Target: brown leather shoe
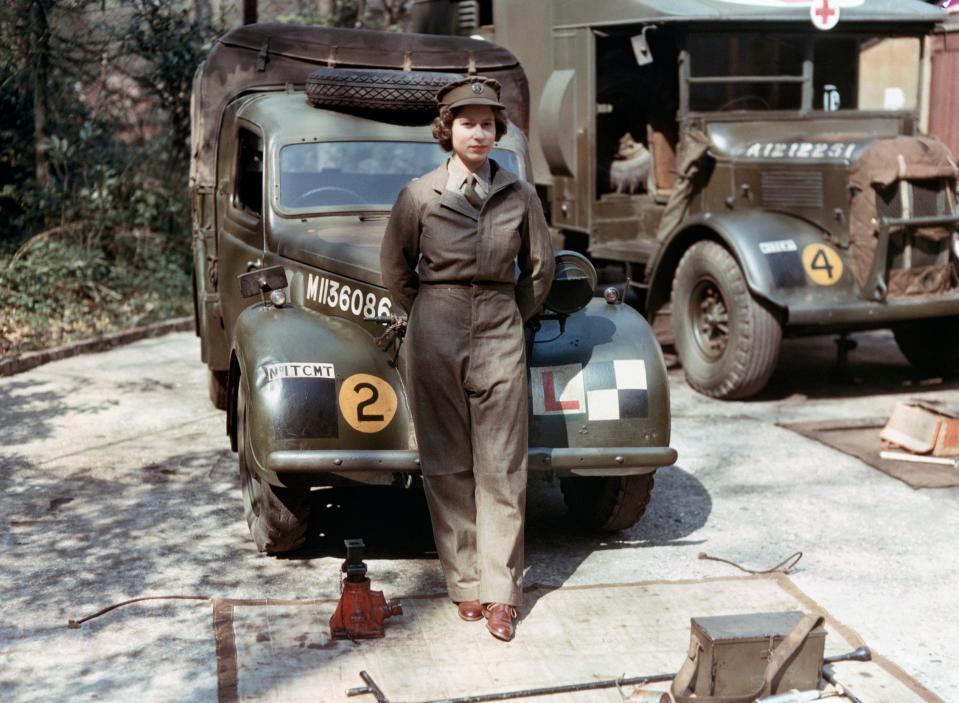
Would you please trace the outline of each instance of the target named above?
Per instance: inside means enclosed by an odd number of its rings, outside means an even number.
[[[457,609],[460,618],[466,621],[477,621],[483,618],[483,611],[481,603],[477,600],[470,600],[457,603]]]
[[[506,604],[496,603],[490,603],[483,607],[483,614],[487,620],[487,629],[495,638],[505,641],[509,641],[513,639],[515,632],[515,621],[517,617],[517,612],[515,607]]]

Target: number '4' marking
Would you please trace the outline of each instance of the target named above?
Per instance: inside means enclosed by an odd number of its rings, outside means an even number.
[[[817,271],[825,271],[828,279],[833,279],[834,266],[830,262],[827,254],[824,249],[819,248],[810,263],[810,269]]]

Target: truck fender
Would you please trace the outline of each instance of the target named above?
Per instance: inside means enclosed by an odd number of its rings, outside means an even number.
[[[670,300],[672,282],[679,262],[686,250],[696,242],[705,239],[721,242],[735,256],[752,294],[778,307],[787,317],[790,301],[816,295],[815,288],[827,289],[811,282],[803,262],[803,251],[812,244],[835,250],[826,243],[824,231],[810,222],[788,214],[758,210],[742,210],[725,213],[707,213],[690,218],[666,240],[653,261],[648,274],[649,292],[646,309],[650,317]],[[854,295],[854,282],[848,269],[842,273],[836,286],[829,292]]]
[[[362,326],[347,319],[323,315],[291,304],[279,308],[258,303],[244,310],[237,318],[232,346],[235,362],[231,364],[230,437],[235,448],[237,432],[237,394],[246,391],[251,468],[263,479],[275,485],[282,485],[275,473],[265,469],[267,454],[279,450],[378,449],[409,449],[412,429],[405,388],[397,369],[389,364],[393,356],[376,347],[373,334]]]
[[[619,302],[611,304],[600,298],[593,298],[587,307],[566,319],[564,332],[559,335],[557,322],[545,322],[536,336],[530,356],[530,445],[556,447],[669,446],[671,424],[667,372],[661,349],[649,324],[634,308]]]

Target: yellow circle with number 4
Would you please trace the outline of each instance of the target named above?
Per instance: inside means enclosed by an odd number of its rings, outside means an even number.
[[[353,374],[342,383],[339,394],[339,404],[342,415],[351,427],[363,433],[377,433],[389,425],[396,413],[398,402],[396,393],[389,383],[383,379],[369,374]]]
[[[826,286],[832,285],[839,281],[843,272],[843,262],[838,252],[826,245],[817,243],[808,245],[802,250],[802,260],[804,268],[807,274],[817,285]]]

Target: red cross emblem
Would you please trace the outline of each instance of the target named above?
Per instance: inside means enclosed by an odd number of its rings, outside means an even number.
[[[839,20],[839,8],[836,0],[815,0],[810,7],[811,18],[813,23],[818,29],[825,30],[831,29],[837,25]]]

